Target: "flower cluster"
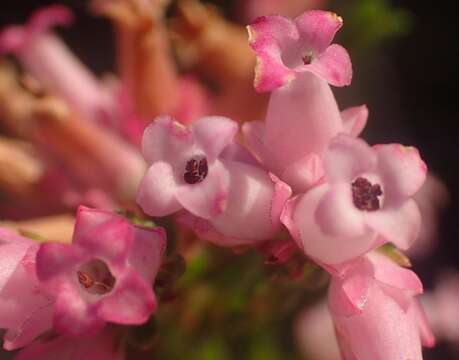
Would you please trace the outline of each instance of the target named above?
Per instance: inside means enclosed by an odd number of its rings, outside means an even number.
[[[369,145],[359,137],[366,124],[369,112],[365,104],[340,111],[330,86],[345,86],[351,83],[353,73],[349,52],[332,40],[343,24],[342,18],[328,11],[307,11],[293,20],[280,15],[258,17],[248,28],[249,44],[256,58],[254,89],[269,96],[265,120],[240,123],[224,116],[210,116],[200,88],[192,78],[176,76],[167,59],[169,49],[162,36],[161,6],[134,1],[126,10],[124,2],[92,1],[93,11],[111,17],[120,36],[119,50],[122,55],[121,83],[101,83],[68,54],[66,47],[48,30],[51,25],[69,23],[72,17],[66,8],[56,6],[37,12],[25,26],[11,26],[0,34],[0,52],[14,53],[23,67],[53,95],[63,98],[71,115],[62,115],[55,103],[36,106],[38,95],[28,102],[39,120],[39,132],[24,135],[16,124],[13,131],[62,156],[79,184],[76,202],[111,208],[134,199],[145,215],[155,218],[173,216],[176,227],[191,229],[198,238],[218,246],[234,248],[251,247],[268,254],[271,264],[284,265],[294,261],[295,256],[315,263],[331,276],[328,300],[342,359],[376,360],[422,359],[422,346],[434,346],[434,339],[417,297],[424,289],[415,273],[397,264],[378,250],[386,244],[407,251],[419,236],[422,216],[414,197],[426,180],[427,168],[417,149],[399,144]],[[161,226],[140,226],[116,212],[79,206],[71,243],[46,242],[41,244],[0,227],[0,327],[6,330],[3,348],[11,350],[27,346],[18,353],[17,359],[48,359],[50,353],[65,354],[72,358],[122,359],[119,327],[146,324],[159,305],[153,287],[165,255],[166,233]],[[203,24],[205,10],[185,2],[179,5],[190,33],[207,38],[208,30]],[[244,70],[223,75],[217,81],[235,84],[226,88],[243,97]],[[141,134],[143,160],[135,148]],[[221,109],[220,99],[213,99],[211,110]],[[146,80],[159,76],[157,87]],[[145,119],[156,118],[144,129]],[[67,141],[77,145],[68,152]],[[144,19],[140,27],[132,18]],[[172,100],[166,93],[179,94]],[[144,10],[151,18],[141,18]],[[231,109],[234,98],[225,105]],[[89,154],[89,165],[82,153]],[[147,40],[133,43],[132,38]],[[161,86],[171,87],[162,93]]]

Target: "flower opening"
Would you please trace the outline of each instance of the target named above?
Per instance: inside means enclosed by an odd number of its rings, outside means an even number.
[[[380,209],[380,202],[378,197],[384,194],[383,193],[380,184],[371,184],[370,181],[363,177],[359,177],[353,181],[351,186],[352,190],[353,203],[359,210],[366,211],[375,211]]]

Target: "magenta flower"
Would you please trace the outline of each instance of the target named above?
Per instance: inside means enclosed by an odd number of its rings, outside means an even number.
[[[272,93],[269,102],[265,123],[257,121],[244,124],[243,130],[249,145],[258,156],[266,168],[292,187],[295,192],[303,192],[307,190],[323,177],[322,156],[332,138],[341,133],[346,133],[354,136],[358,136],[366,124],[368,113],[366,106],[353,107],[340,113],[338,106],[329,85],[323,80],[312,74],[306,74],[290,85]]]
[[[111,329],[107,329],[94,336],[88,336],[74,337],[60,336],[47,340],[37,341],[22,350],[16,355],[15,360],[44,360],[73,359],[121,360],[125,358],[124,354],[117,341],[115,332]]]
[[[365,253],[383,243],[390,241],[402,249],[408,249],[418,235],[421,222],[419,209],[412,197],[422,185],[425,179],[427,168],[416,149],[396,144],[369,146],[362,140],[343,135],[339,135],[332,141],[324,159],[325,181],[304,194],[298,196],[288,202],[281,219],[302,249],[310,256],[325,264],[334,265],[350,260]]]
[[[53,300],[40,290],[35,271],[35,255],[38,249],[38,244],[32,240],[19,236],[8,230],[0,228],[0,328],[6,329],[3,346],[7,350],[13,350],[26,345],[33,341],[40,334],[52,328],[52,308]]]
[[[73,16],[69,9],[60,5],[51,5],[35,12],[25,26],[14,25],[6,28],[0,33],[0,54],[13,53],[19,60],[22,66],[38,80],[52,93],[64,99],[72,108],[86,119],[91,121],[112,122],[116,105],[113,89],[100,83],[96,77],[77,59],[60,39],[48,30],[55,25],[68,25],[73,21]]]
[[[145,131],[143,142],[143,152],[146,159],[150,164],[150,168],[142,181],[137,198],[138,202],[145,212],[153,216],[165,216],[183,209],[189,211],[184,222],[192,227],[205,238],[218,244],[229,246],[272,238],[280,226],[279,215],[286,200],[290,195],[290,189],[274,177],[270,177],[241,146],[234,142],[234,136],[238,128],[235,122],[223,117],[208,117],[195,121],[187,128],[168,117],[157,118]],[[207,235],[202,232],[204,228]]]
[[[287,84],[297,77],[306,72],[311,72],[334,86],[342,86],[351,84],[352,74],[352,67],[350,58],[346,50],[339,45],[335,44],[330,45],[336,33],[341,27],[343,23],[342,18],[331,12],[315,10],[316,11],[307,11],[293,20],[279,15],[265,16],[256,19],[254,23],[248,27],[250,45],[257,55],[257,65],[254,85],[256,90],[260,92],[271,91]]]
[[[376,254],[370,254],[367,258],[359,259],[348,268],[342,276],[333,276],[329,291],[329,305],[335,325],[335,328],[343,359],[348,360],[363,359],[386,360],[398,360],[402,359],[421,360],[422,356],[421,344],[430,347],[434,345],[435,340],[431,332],[420,303],[414,296],[423,292],[422,284],[414,272],[400,267],[382,255]]]
[[[140,324],[145,322],[156,308],[156,299],[151,287],[160,265],[166,243],[165,235],[162,228],[147,229],[132,225],[128,220],[110,212],[79,207],[72,244],[47,243],[42,245],[37,254],[37,275],[45,290],[57,297],[54,307],[54,327],[64,335],[78,335],[97,332],[108,322],[124,324]]]

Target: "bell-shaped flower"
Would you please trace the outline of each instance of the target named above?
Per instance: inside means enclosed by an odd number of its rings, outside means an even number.
[[[265,122],[255,121],[244,124],[243,131],[249,146],[256,154],[266,168],[292,187],[295,192],[305,192],[323,176],[322,156],[332,138],[341,133],[358,136],[366,124],[368,113],[366,106],[359,106],[347,109],[340,113],[338,106],[329,85],[323,80],[313,74],[309,73],[286,86],[272,93],[269,102]]]
[[[116,336],[119,335],[112,329],[106,329],[95,336],[85,336],[77,337],[61,336],[38,340],[20,351],[14,358],[16,360],[39,360],[62,359],[74,359],[121,360],[125,358],[123,351]]]
[[[418,235],[421,223],[420,213],[417,204],[412,198],[422,185],[426,177],[426,166],[415,148],[398,144],[378,145],[371,147],[362,140],[339,134],[331,143],[324,157],[325,178],[323,183],[289,201],[280,220],[289,228],[291,234],[306,254],[325,264],[336,265],[361,255],[385,242],[391,242],[402,249],[408,249]]]
[[[195,121],[187,128],[168,117],[162,117],[155,120],[146,130],[143,141],[143,153],[150,167],[141,184],[137,198],[138,202],[145,212],[153,216],[166,216],[183,209],[189,212],[186,223],[196,230],[205,229],[208,236],[202,237],[219,244],[228,246],[272,238],[280,225],[279,218],[281,210],[286,200],[290,195],[290,188],[273,177],[270,177],[233,139],[239,126],[234,121],[221,117],[208,117]]]
[[[77,112],[85,119],[102,122],[112,122],[115,115],[116,103],[112,89],[103,85],[71,52],[60,39],[48,30],[55,25],[68,25],[73,21],[73,16],[69,9],[60,5],[52,5],[40,9],[33,14],[25,26],[13,25],[6,28],[0,33],[0,54],[13,53],[18,59],[23,67],[36,79],[40,81],[51,93],[62,98]]]
[[[351,265],[339,276],[332,276],[328,299],[342,357],[346,360],[398,360],[403,359],[422,360],[422,345],[430,347],[434,345],[435,340],[431,332],[422,308],[418,300],[414,296],[419,294],[423,291],[422,284],[414,272],[400,267],[384,256],[379,254],[371,254],[367,257],[357,260]]]
[[[35,256],[39,246],[36,242],[20,236],[9,230],[0,227],[0,328],[6,330],[3,347],[7,350],[13,350],[31,343],[40,334],[52,328],[52,309],[53,299],[40,290],[35,270]]]
[[[332,85],[339,86],[350,85],[352,78],[352,64],[348,53],[341,45],[331,44],[336,32],[340,29],[343,23],[342,18],[331,12],[316,10],[306,12],[293,20],[279,15],[265,16],[258,18],[248,28],[250,45],[257,55],[257,62],[254,86],[258,92],[271,91],[283,86],[305,73],[310,72],[316,75]]]
[[[44,289],[57,298],[54,307],[54,328],[64,335],[79,335],[96,333],[108,322],[123,324],[140,324],[145,322],[156,309],[156,299],[152,289],[152,284],[159,268],[166,244],[165,234],[162,228],[145,228],[132,225],[127,219],[111,212],[80,207],[78,211],[72,244],[46,243],[41,246],[37,254],[37,275]]]

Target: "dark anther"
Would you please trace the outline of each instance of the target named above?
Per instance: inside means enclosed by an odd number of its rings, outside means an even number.
[[[77,276],[78,282],[83,286],[84,290],[91,294],[103,295],[111,291],[115,284],[115,279],[108,268],[106,264],[101,260],[97,259],[93,259],[82,265],[77,272]]]
[[[203,158],[199,160],[193,159],[189,160],[186,164],[185,170],[184,177],[185,182],[189,184],[195,184],[203,181],[206,177],[208,173],[208,166],[206,158]]]
[[[380,184],[371,184],[367,179],[362,177],[358,177],[352,184],[352,193],[354,205],[359,209],[365,211],[374,211],[380,209],[380,205],[379,198],[377,198],[383,194]]]
[[[302,57],[302,60],[304,65],[308,65],[311,64],[313,58],[311,54],[307,54]]]

